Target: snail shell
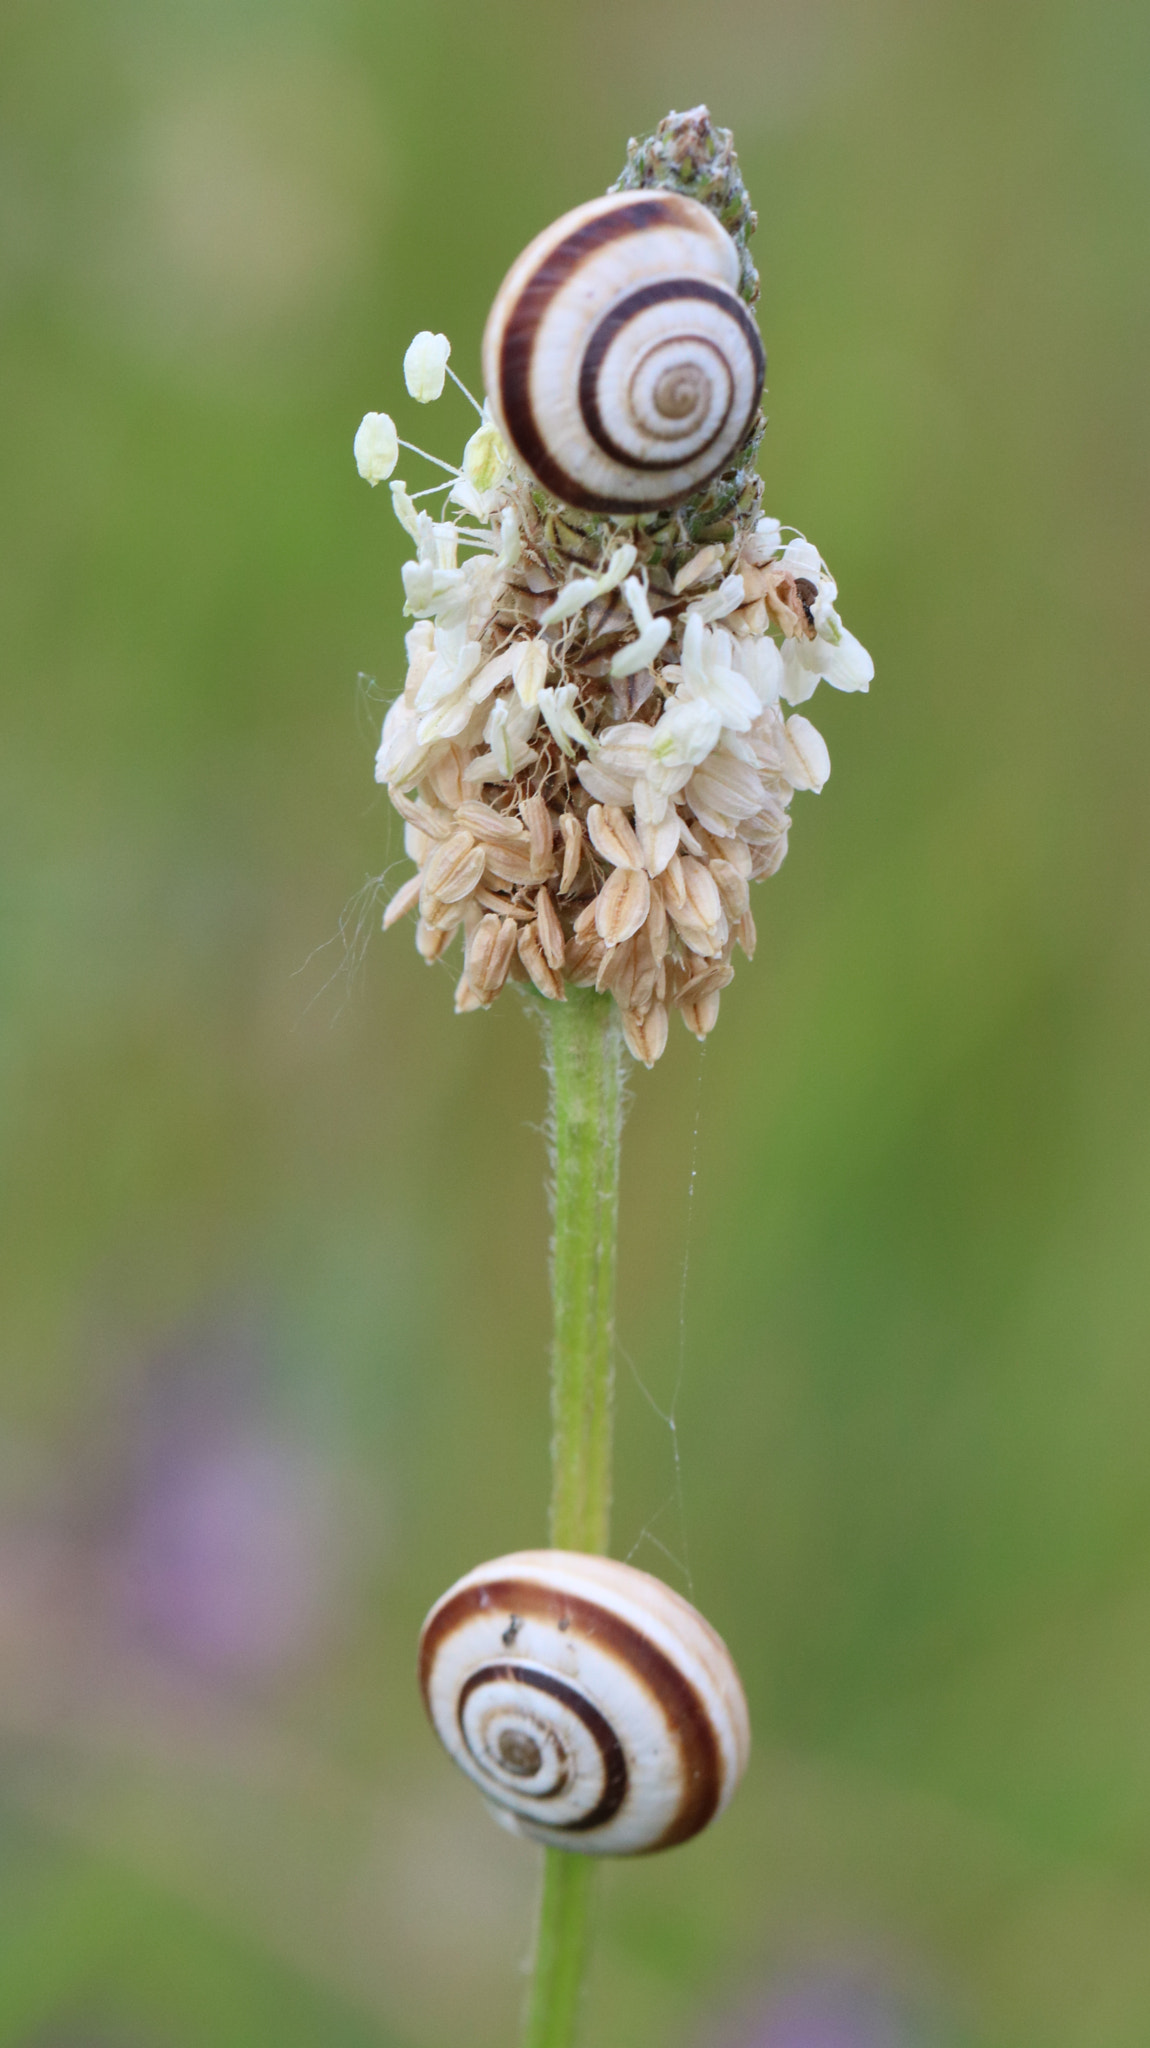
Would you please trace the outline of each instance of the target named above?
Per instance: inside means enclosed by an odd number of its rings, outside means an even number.
[[[646,1572],[606,1558],[556,1550],[518,1552],[482,1565],[458,1581],[431,1610],[420,1638],[420,1682],[428,1714],[444,1746],[514,1829],[550,1845],[595,1854],[628,1855],[669,1847],[694,1835],[725,1807],[746,1765],[750,1738],[745,1696],[733,1661],[718,1635],[689,1603]]]
[[[764,386],[764,353],[758,329],[737,291],[741,263],[733,241],[712,213],[696,200],[666,190],[608,194],[570,212],[538,236],[512,267],[497,295],[484,332],[483,367],[488,397],[502,431],[522,463],[552,495],[573,506],[619,514],[676,506],[723,468],[748,436]]]

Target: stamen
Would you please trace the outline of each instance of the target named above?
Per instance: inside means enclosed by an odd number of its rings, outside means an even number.
[[[448,463],[411,443],[401,439],[398,445],[413,452],[449,473],[454,478],[458,478],[462,472],[455,466]]]
[[[484,417],[482,405],[476,400],[471,392],[448,363],[446,366],[447,374],[462,392],[482,418]]]

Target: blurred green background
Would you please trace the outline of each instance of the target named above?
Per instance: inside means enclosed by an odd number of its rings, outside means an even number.
[[[401,353],[417,327],[445,328],[472,382],[485,310],[506,265],[538,227],[612,180],[629,134],[701,99],[733,129],[757,207],[771,391],[766,507],[819,542],[878,672],[871,698],[816,698],[836,770],[822,798],[799,797],[789,862],[755,897],[761,941],[704,1053],[680,1029],[655,1073],[637,1072],[625,1153],[616,1550],[688,1584],[745,1671],[758,1743],[749,1779],[721,1826],[676,1855],[605,1872],[587,2048],[1134,2047],[1150,2038],[1150,1171],[1145,761],[1150,744],[1135,583],[1146,556],[1145,269],[1147,18],[1126,4],[734,0],[727,6],[438,0],[7,0],[0,18],[0,657],[5,675],[2,786],[3,1445],[0,1481],[0,2048],[493,2048],[514,2038],[535,1853],[503,1836],[436,1750],[413,1693],[413,1645],[423,1611],[457,1573],[545,1530],[547,1312],[537,1043],[517,1003],[456,1021],[450,965],[429,972],[361,889],[403,850],[370,768],[382,708],[401,680],[400,530],[354,474],[350,437],[369,406],[449,455],[469,428],[457,394],[421,415],[402,392]],[[680,1514],[669,1431],[637,1387],[672,1401],[682,1352]]]

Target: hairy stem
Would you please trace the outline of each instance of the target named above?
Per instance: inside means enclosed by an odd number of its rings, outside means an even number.
[[[552,1176],[553,1232],[551,1272],[553,1305],[551,1545],[559,1548],[602,1553],[607,1547],[611,1489],[614,1309],[620,1144],[623,1105],[622,1042],[616,1006],[610,997],[570,987],[565,1004],[547,1003],[544,1014]],[[570,2048],[575,2039],[594,1861],[583,1854],[547,1849],[545,1856],[533,1979],[523,2048]]]

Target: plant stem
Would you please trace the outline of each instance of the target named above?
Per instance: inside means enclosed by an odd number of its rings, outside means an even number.
[[[591,1856],[546,1847],[543,1852],[544,1859],[532,1981],[523,2048],[567,2048],[575,2041],[588,1939],[589,1906],[596,1861]]]
[[[611,1487],[614,1311],[620,1144],[623,1105],[622,1042],[616,1007],[611,997],[569,987],[565,1004],[546,1003],[543,1019],[550,1093],[548,1133],[551,1151],[553,1223],[551,1274],[553,1307],[551,1544],[558,1548],[603,1553],[607,1548]],[[587,1942],[588,1912],[595,1861],[584,1854],[546,1849],[525,2048],[573,2048]]]
[[[546,1016],[553,1220],[551,1279],[554,1318],[552,1353],[552,1478],[550,1541],[555,1547],[602,1553],[607,1548],[611,1485],[614,1312],[620,1141],[622,1117],[622,1044],[617,1008],[609,995],[571,988],[564,1003],[547,1003]]]

